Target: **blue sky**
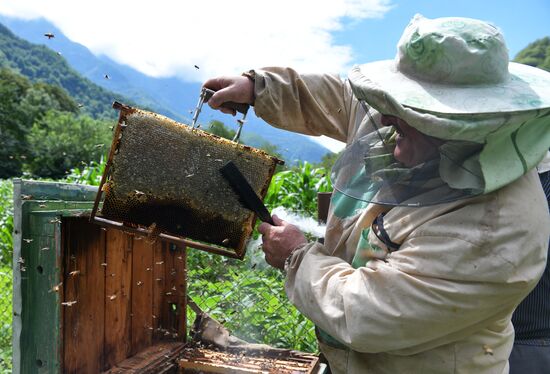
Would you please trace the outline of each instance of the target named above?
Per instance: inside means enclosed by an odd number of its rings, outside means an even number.
[[[550,0],[499,1],[495,0],[458,0],[452,1],[412,0],[394,2],[394,7],[379,19],[369,19],[354,23],[349,21],[345,30],[334,34],[337,43],[352,43],[354,52],[354,61],[363,62],[394,58],[396,50],[396,44],[400,37],[403,29],[414,14],[419,13],[429,18],[456,16],[481,19],[493,23],[503,31],[510,53],[511,59],[522,49],[535,40],[550,35]]]

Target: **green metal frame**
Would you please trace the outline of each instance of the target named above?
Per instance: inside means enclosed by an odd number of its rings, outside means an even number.
[[[60,307],[62,287],[57,292],[56,287],[60,283],[62,267],[62,244],[61,221],[62,217],[78,217],[90,215],[98,187],[60,183],[27,181],[15,178],[14,182],[13,285],[13,373],[58,373],[62,371],[62,311]]]

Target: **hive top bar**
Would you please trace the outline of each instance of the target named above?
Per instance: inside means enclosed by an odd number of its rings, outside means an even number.
[[[115,107],[121,110],[100,192],[105,194],[101,217],[132,227],[140,226],[148,228],[153,236],[162,233],[223,247],[234,251],[236,257],[243,257],[246,243],[253,229],[254,214],[242,206],[234,192],[218,171],[230,160],[239,168],[258,196],[264,198],[276,166],[281,161],[263,151],[230,141],[174,121],[158,114],[125,106],[115,103]]]

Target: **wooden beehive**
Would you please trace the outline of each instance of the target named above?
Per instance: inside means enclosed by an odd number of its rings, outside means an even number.
[[[144,238],[90,223],[89,218],[96,189],[62,184],[15,181],[15,215],[14,254],[19,260],[14,270],[14,372],[29,373],[96,373],[111,369],[142,365],[155,359],[154,352],[167,368],[186,342],[186,249],[160,240],[152,244]]]
[[[187,345],[186,317],[187,299],[186,268],[186,248],[161,240],[151,243],[144,237],[90,223],[89,219],[97,189],[93,187],[56,183],[14,180],[14,240],[13,369],[14,373],[149,373],[174,373],[179,370]]]

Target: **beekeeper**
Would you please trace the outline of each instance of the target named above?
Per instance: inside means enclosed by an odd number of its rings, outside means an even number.
[[[276,218],[276,226],[260,225],[267,262],[286,271],[286,294],[299,310],[315,323],[320,349],[327,358],[333,373],[507,373],[514,332],[510,319],[515,307],[533,289],[545,266],[550,224],[546,200],[534,168],[550,147],[550,73],[510,61],[503,37],[497,28],[485,22],[463,18],[428,19],[418,15],[411,20],[399,42],[396,59],[355,66],[345,82],[335,75],[302,75],[289,68],[268,68],[255,70],[238,77],[222,77],[209,80],[203,85],[217,91],[209,103],[215,108],[228,101],[253,104],[257,115],[276,127],[311,135],[325,135],[348,143],[331,174],[334,187],[324,243],[308,243],[296,227]]]

